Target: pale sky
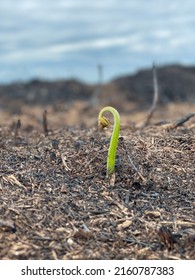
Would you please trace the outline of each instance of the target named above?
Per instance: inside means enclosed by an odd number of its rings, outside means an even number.
[[[97,65],[102,63],[104,71],[103,76],[105,82],[116,77],[133,73],[143,68],[151,67],[154,60],[157,65],[176,63],[191,65],[195,64],[194,48],[195,44],[195,1],[191,0],[147,0],[101,0],[97,1],[83,0],[0,0],[0,83],[37,78],[52,79],[58,79],[77,78],[90,83],[97,82]]]

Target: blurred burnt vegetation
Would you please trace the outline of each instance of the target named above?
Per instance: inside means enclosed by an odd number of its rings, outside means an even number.
[[[78,100],[86,101],[90,99],[99,85],[87,85],[86,83],[72,79],[72,80],[46,81],[36,79],[25,83],[19,82],[6,85],[0,85],[0,90],[1,106],[10,107],[17,107],[17,104],[42,105],[54,105],[62,101],[67,102]],[[170,102],[195,102],[195,67],[186,67],[175,65],[157,68],[158,73],[160,97],[158,103],[164,105]],[[107,96],[110,98],[123,98],[131,102],[137,103],[141,106],[147,106],[152,103],[153,94],[152,71],[150,69],[140,71],[133,75],[129,75],[117,78],[101,86],[101,91],[100,98]]]

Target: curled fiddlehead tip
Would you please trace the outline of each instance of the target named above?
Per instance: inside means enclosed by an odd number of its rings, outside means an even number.
[[[106,128],[110,126],[110,122],[106,117],[102,116],[98,119],[98,126],[102,129]]]

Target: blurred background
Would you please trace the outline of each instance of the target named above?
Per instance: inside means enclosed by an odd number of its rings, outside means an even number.
[[[140,69],[151,67],[154,60],[157,65],[174,64],[191,65],[195,64],[194,46],[195,42],[195,1],[191,0],[147,0],[100,0],[96,1],[86,0],[0,0],[0,83],[9,83],[15,81],[27,81],[33,79],[43,79],[50,80],[76,78],[88,83],[96,83],[98,79],[97,65],[101,65],[103,69],[102,78],[104,82],[126,74],[134,73]]]
[[[195,39],[195,0],[189,0],[122,0],[100,0],[96,1],[84,0],[0,0],[0,117],[2,125],[22,123],[22,127],[34,127],[38,126],[42,129],[43,114],[47,109],[50,128],[62,127],[62,125],[84,125],[96,127],[98,111],[104,106],[110,105],[117,108],[122,117],[123,125],[132,126],[143,123],[153,102],[154,90],[152,66],[154,62],[156,66],[159,95],[156,112],[152,121],[171,120],[178,118],[190,112],[195,112],[195,57],[194,53]]]

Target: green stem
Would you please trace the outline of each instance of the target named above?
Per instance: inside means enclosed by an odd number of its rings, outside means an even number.
[[[118,112],[115,108],[111,107],[107,106],[109,107],[104,107],[100,112],[98,118],[99,127],[100,125],[102,128],[107,127],[109,126],[109,122],[103,115],[103,113],[107,111],[111,113],[113,113],[112,114],[114,118],[114,125],[112,134],[110,142],[107,160],[107,176],[111,175],[114,171],[115,167],[116,149],[117,150],[119,134],[120,132],[120,116]]]

